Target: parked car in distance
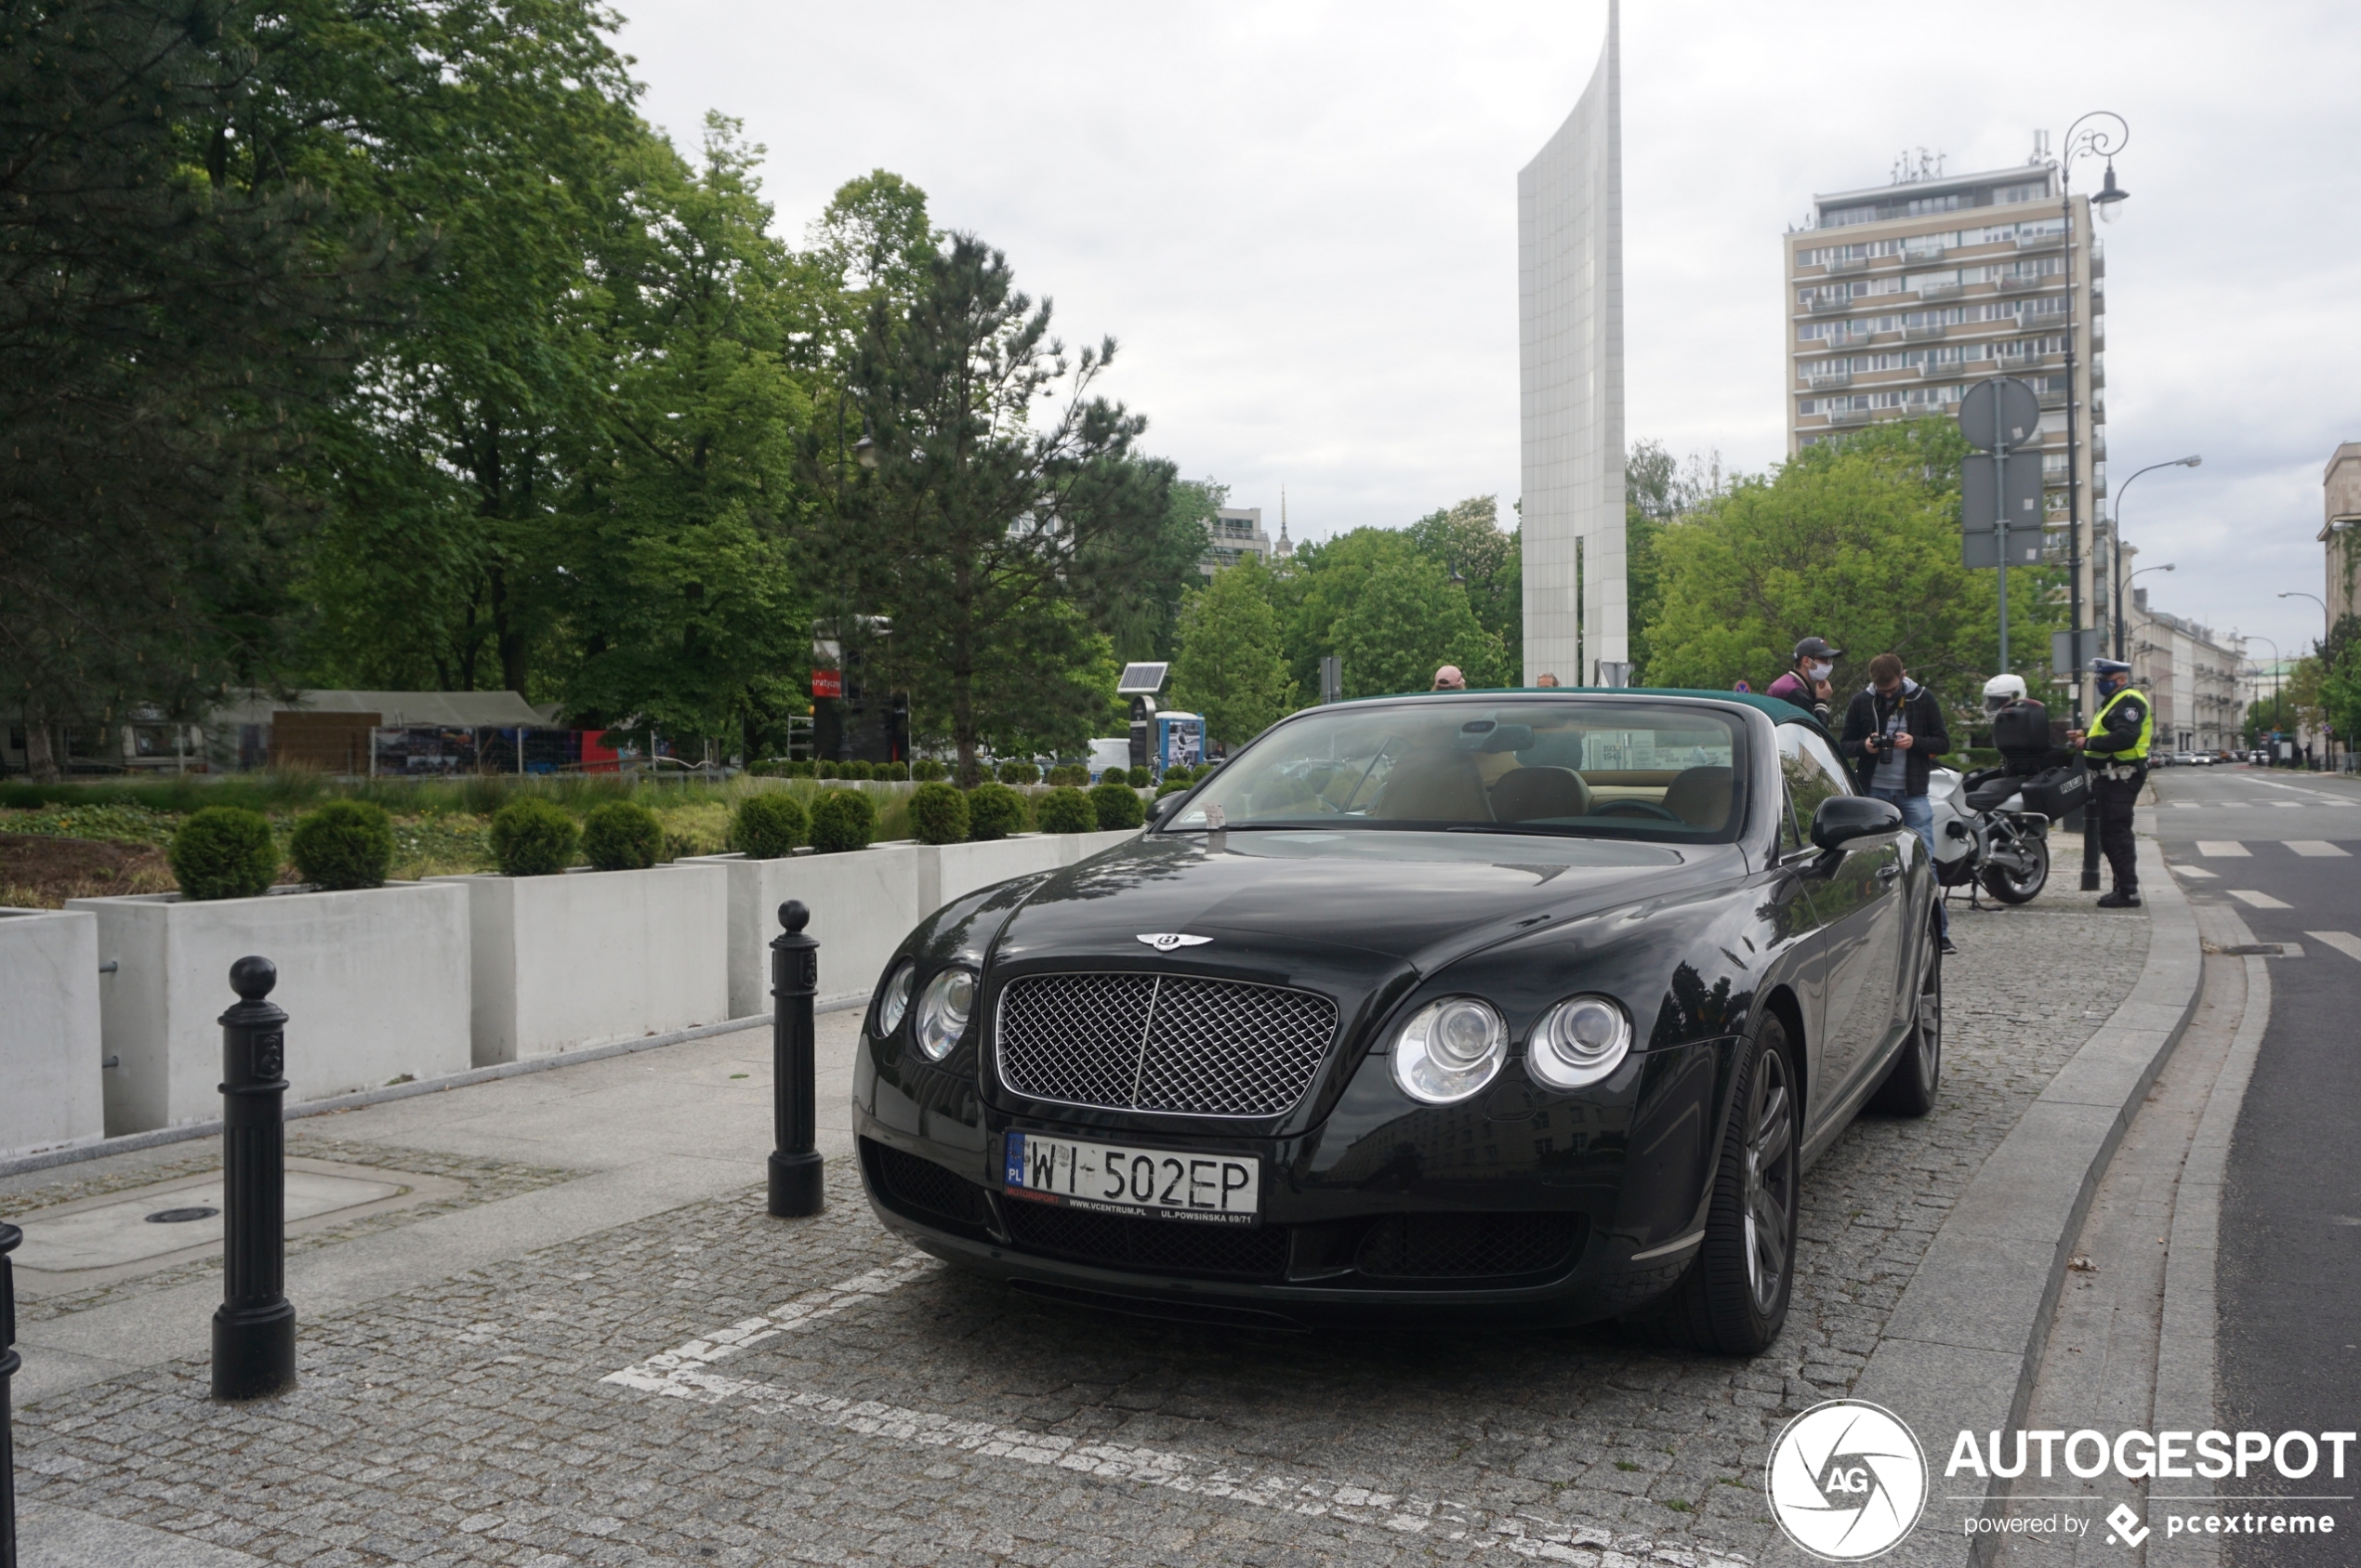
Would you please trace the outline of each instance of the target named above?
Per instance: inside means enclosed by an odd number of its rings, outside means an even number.
[[[1141,1314],[1237,1324],[1633,1319],[1652,1337],[1722,1354],[1755,1354],[1777,1337],[1788,1306],[1803,1175],[1866,1106],[1916,1117],[1933,1106],[1941,1069],[1942,971],[1932,866],[1893,805],[1862,796],[1819,723],[1783,702],[1722,692],[1428,693],[1326,705],[1284,718],[1188,792],[1167,797],[1142,836],[1069,867],[970,893],[922,921],[887,965],[863,1023],[851,1097],[862,1177],[881,1222],[930,1254],[1035,1296]]]

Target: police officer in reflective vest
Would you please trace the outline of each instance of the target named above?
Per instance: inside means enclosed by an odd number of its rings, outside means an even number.
[[[2152,709],[2145,696],[2130,685],[2130,665],[2104,657],[2091,662],[2101,703],[2088,731],[2070,732],[2069,741],[2083,751],[2092,773],[2092,809],[2097,810],[2101,846],[2112,872],[2113,889],[2096,902],[2101,908],[2139,907],[2133,828],[2134,809],[2144,781],[2153,728]]]

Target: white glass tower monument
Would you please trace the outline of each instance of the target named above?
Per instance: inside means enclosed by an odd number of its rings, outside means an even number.
[[[1567,120],[1519,176],[1520,306],[1524,683],[1549,672],[1569,686],[1616,679],[1629,662],[1625,537],[1623,327],[1618,13],[1610,0],[1605,45],[1590,81]]]

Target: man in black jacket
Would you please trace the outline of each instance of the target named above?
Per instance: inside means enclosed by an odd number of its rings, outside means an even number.
[[[1858,784],[1865,794],[1893,802],[1900,809],[1905,824],[1919,835],[1932,863],[1934,852],[1932,804],[1927,796],[1932,759],[1948,749],[1949,738],[1940,706],[1928,689],[1909,679],[1898,655],[1884,652],[1870,661],[1871,686],[1851,698],[1839,749],[1855,767]],[[1938,903],[1942,948],[1946,953],[1956,952],[1948,933],[1947,911]]]

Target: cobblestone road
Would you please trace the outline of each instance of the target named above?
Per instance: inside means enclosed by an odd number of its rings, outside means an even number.
[[[301,1389],[248,1409],[211,1405],[202,1364],[179,1364],[58,1395],[19,1416],[20,1486],[26,1497],[135,1521],[291,1563],[1295,1563],[1755,1559],[1774,1544],[1758,1482],[1770,1435],[1791,1414],[1850,1389],[1932,1235],[1964,1184],[2063,1061],[2128,992],[2145,956],[2146,920],[2091,910],[2089,896],[2051,890],[2032,908],[1954,916],[1963,954],[1950,963],[1946,1085],[1939,1111],[1925,1121],[1862,1120],[1807,1179],[1798,1285],[1787,1332],[1772,1351],[1746,1363],[1643,1350],[1609,1328],[1429,1341],[1385,1336],[1267,1337],[1099,1317],[1035,1303],[914,1258],[868,1217],[849,1166],[830,1169],[835,1208],[820,1221],[771,1221],[758,1190],[462,1275],[303,1326]],[[354,1144],[350,1158],[396,1166],[395,1152]]]

